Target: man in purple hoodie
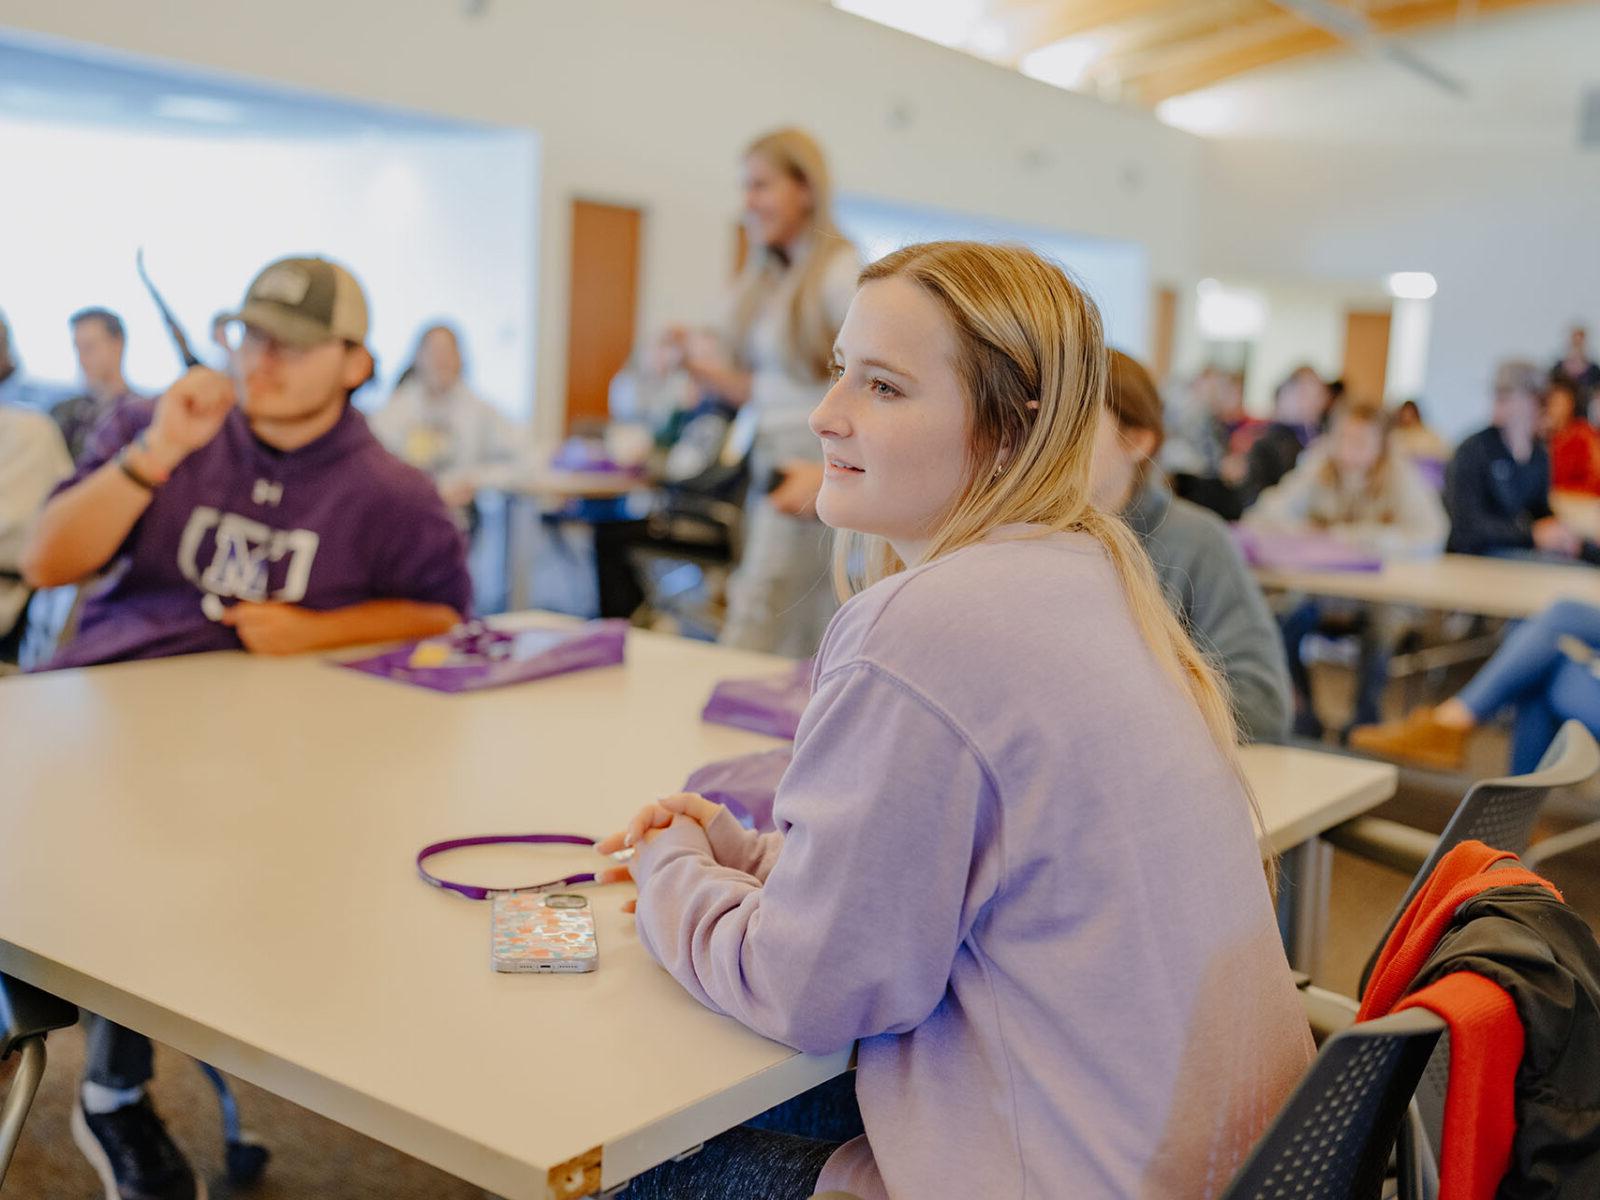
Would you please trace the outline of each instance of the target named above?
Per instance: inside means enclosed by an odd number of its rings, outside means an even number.
[[[23,572],[34,586],[55,586],[105,574],[85,604],[78,636],[50,663],[55,669],[234,648],[275,655],[435,635],[469,615],[472,594],[462,537],[429,478],[385,452],[348,398],[372,375],[366,300],[351,273],[321,258],[291,258],[272,263],[252,282],[239,312],[230,317],[231,375],[193,367],[157,400],[121,404],[96,430],[74,474],[48,502],[23,558]],[[106,1020],[91,1020],[85,1082],[72,1118],[74,1139],[101,1176],[108,1197],[168,1200],[204,1198],[205,1186],[168,1135],[144,1092],[152,1071],[150,1041]]]

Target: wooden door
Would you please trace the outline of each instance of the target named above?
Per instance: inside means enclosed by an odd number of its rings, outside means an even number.
[[[1176,334],[1177,292],[1171,287],[1162,286],[1156,289],[1153,295],[1150,349],[1148,367],[1153,378],[1158,385],[1163,383],[1170,374]]]
[[[634,345],[643,214],[640,209],[576,200],[572,206],[566,425],[607,421],[609,382],[626,363]]]
[[[1387,366],[1391,318],[1389,311],[1353,311],[1347,311],[1345,349],[1342,376],[1348,396],[1376,403],[1383,403]]]

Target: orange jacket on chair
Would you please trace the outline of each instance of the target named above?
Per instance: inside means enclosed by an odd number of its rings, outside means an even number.
[[[1455,847],[1441,861],[1405,911],[1385,945],[1369,981],[1357,1020],[1369,1020],[1404,1008],[1423,1007],[1443,1018],[1450,1026],[1450,1065],[1440,1158],[1440,1200],[1492,1200],[1511,1160],[1515,1135],[1516,1076],[1525,1045],[1523,1025],[1511,995],[1495,981],[1469,971],[1454,972],[1411,994],[1408,990],[1465,903],[1486,890],[1520,886],[1542,887],[1560,900],[1560,893],[1545,879],[1520,867],[1491,868],[1516,856],[1470,840]]]

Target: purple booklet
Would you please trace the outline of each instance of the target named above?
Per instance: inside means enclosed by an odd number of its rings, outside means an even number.
[[[709,763],[695,771],[685,782],[683,790],[698,793],[713,801],[724,805],[746,827],[765,833],[773,829],[772,810],[778,785],[792,757],[792,748],[781,748]]]
[[[754,732],[792,740],[795,736],[801,716],[810,698],[811,661],[798,663],[788,674],[772,678],[725,680],[717,684],[702,713],[703,721],[724,724]]]
[[[594,621],[573,629],[496,630],[480,622],[469,622],[444,635],[409,644],[363,659],[336,664],[350,669],[445,693],[469,692],[525,682],[574,671],[623,663],[627,626],[624,620]]]
[[[622,465],[610,457],[601,445],[582,438],[572,438],[559,447],[550,460],[550,466],[559,470],[587,473],[640,474],[640,468]]]
[[[1250,566],[1267,569],[1308,571],[1376,572],[1383,568],[1381,556],[1325,534],[1276,531],[1236,525],[1230,527],[1234,541]]]

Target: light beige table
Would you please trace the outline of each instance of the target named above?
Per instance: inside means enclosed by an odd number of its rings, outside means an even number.
[[[1264,587],[1367,602],[1401,604],[1443,611],[1456,611],[1503,618],[1523,618],[1536,614],[1558,599],[1577,599],[1600,606],[1600,569],[1584,564],[1557,564],[1449,554],[1430,560],[1391,563],[1374,572],[1316,572],[1258,569],[1253,573]]]
[[[698,709],[717,678],[774,671],[777,660],[635,631],[625,665],[474,696],[435,696],[307,659],[273,660],[226,653],[0,681],[0,969],[135,1028],[512,1200],[579,1195],[616,1184],[843,1070],[848,1056],[803,1057],[699,1006],[644,954],[621,907],[629,887],[594,889],[601,968],[586,976],[504,976],[488,969],[488,908],[424,886],[412,870],[416,849],[434,839],[488,832],[606,832],[707,760],[770,746],[770,740],[698,721]],[[1295,750],[1254,748],[1247,762],[1267,815],[1265,842],[1282,850],[1384,799],[1395,786],[1392,767]],[[594,857],[582,849],[542,847],[507,851],[463,850],[440,861],[440,871],[498,885],[586,870]]]

